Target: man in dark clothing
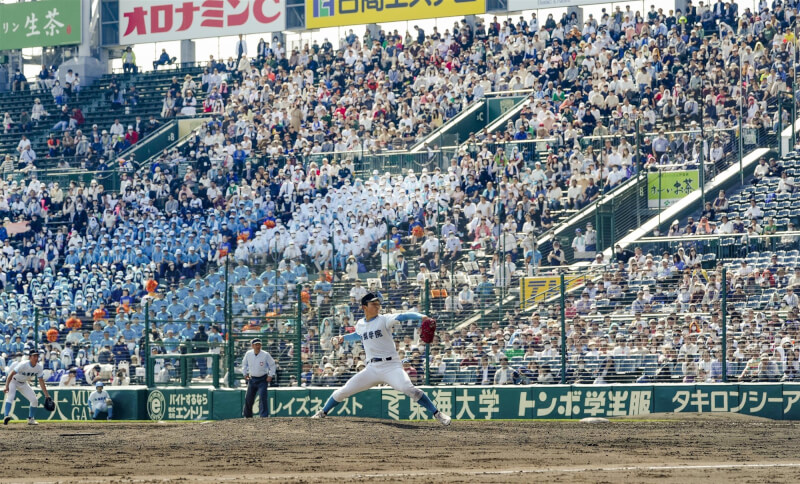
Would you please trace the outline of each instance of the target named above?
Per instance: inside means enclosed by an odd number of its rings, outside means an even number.
[[[205,327],[201,324],[191,341],[193,341],[192,350],[193,353],[202,353],[208,351],[207,343],[208,341],[208,335],[205,331]],[[206,377],[207,373],[207,358],[195,358],[201,379]]]

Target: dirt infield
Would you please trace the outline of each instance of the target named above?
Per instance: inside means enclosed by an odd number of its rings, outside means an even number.
[[[795,482],[800,474],[800,422],[780,422],[729,415],[656,417],[652,420],[620,420],[605,424],[582,424],[577,422],[455,421],[447,429],[434,422],[397,422],[377,420],[331,418],[323,420],[300,419],[240,420],[199,423],[44,423],[35,429],[19,423],[0,428],[0,482],[291,482],[466,482],[694,482],[698,481]]]

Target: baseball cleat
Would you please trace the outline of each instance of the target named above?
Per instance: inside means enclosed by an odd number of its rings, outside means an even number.
[[[321,410],[320,410],[315,414],[310,418],[316,419],[319,419],[324,418],[328,415]]]
[[[438,412],[433,416],[443,425],[446,426],[450,425],[451,419],[451,417],[447,415],[440,411],[436,411]]]
[[[29,426],[30,425],[38,425],[38,422],[33,418],[29,418],[27,422]]]
[[[8,425],[9,423],[12,419],[10,416],[6,416],[3,421],[4,426],[5,425]]]

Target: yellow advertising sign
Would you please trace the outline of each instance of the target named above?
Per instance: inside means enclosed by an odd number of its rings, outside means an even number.
[[[560,276],[536,276],[521,278],[520,285],[521,309],[526,309],[532,304],[541,302],[549,298],[560,295]],[[565,276],[565,290],[568,291],[585,283],[585,276]]]
[[[485,0],[306,0],[306,28],[312,29],[318,28],[377,23],[443,17],[450,17],[485,13]]]

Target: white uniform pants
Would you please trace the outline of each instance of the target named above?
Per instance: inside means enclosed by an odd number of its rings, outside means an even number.
[[[30,407],[35,408],[38,406],[38,397],[28,383],[21,383],[14,379],[13,378],[9,384],[9,391],[6,398],[6,402],[14,402],[18,390],[30,403]]]
[[[98,402],[93,405],[92,408],[93,411],[105,412],[107,411],[109,407],[104,401],[100,402]]]
[[[353,395],[383,383],[409,396],[412,400],[417,401],[422,397],[424,393],[415,387],[399,361],[384,361],[382,362],[374,362],[367,365],[365,369],[355,375],[342,387],[336,390],[332,395],[335,401],[340,402]]]

